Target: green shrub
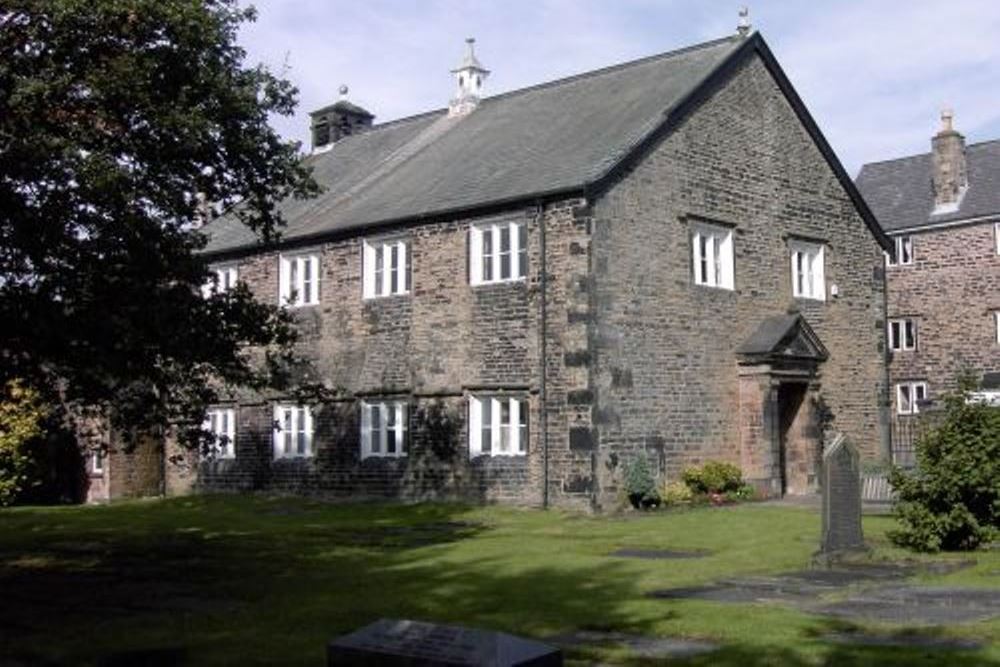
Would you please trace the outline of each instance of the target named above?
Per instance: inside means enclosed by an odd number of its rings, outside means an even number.
[[[721,494],[738,491],[743,484],[741,470],[735,465],[723,462],[709,461],[700,468],[688,468],[682,474],[682,478],[685,484],[696,494]]]
[[[32,458],[28,449],[28,444],[42,433],[41,424],[46,415],[46,411],[36,392],[17,381],[9,381],[0,392],[0,506],[11,504],[32,485],[37,483]]]
[[[945,398],[944,420],[917,442],[917,468],[910,473],[894,467],[890,474],[890,481],[897,495],[893,511],[901,527],[888,535],[896,544],[920,551],[957,550],[973,549],[1000,536],[1000,409],[967,402],[968,386]]]
[[[662,501],[665,506],[673,506],[691,503],[694,498],[694,495],[690,488],[682,481],[670,481],[665,484],[661,492],[661,497]]]
[[[640,452],[637,456],[627,463],[624,469],[624,482],[625,490],[633,506],[637,508],[644,507],[650,507],[659,505],[660,499],[653,471],[645,452]]]

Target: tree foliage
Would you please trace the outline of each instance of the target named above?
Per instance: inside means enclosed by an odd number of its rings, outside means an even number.
[[[0,506],[12,504],[17,497],[27,490],[33,479],[32,470],[32,458],[28,450],[29,443],[41,434],[43,421],[47,415],[47,410],[40,400],[38,392],[26,387],[21,382],[11,380],[4,384],[0,396]]]
[[[278,238],[283,223],[277,203],[288,197],[309,197],[318,189],[299,159],[298,144],[285,142],[268,126],[268,114],[291,114],[297,93],[291,84],[262,67],[249,67],[235,37],[240,26],[256,15],[233,0],[7,0],[0,8],[0,323],[0,381],[21,377],[27,385],[59,396],[60,401],[108,407],[118,426],[140,427],[199,420],[205,404],[215,398],[218,382],[259,388],[279,382],[282,362],[290,358],[294,335],[287,316],[274,306],[257,302],[245,287],[203,299],[199,289],[210,276],[200,251],[206,239],[197,229],[206,201],[239,217],[266,243]]]
[[[1000,535],[1000,409],[968,400],[967,388],[945,397],[945,414],[942,422],[919,440],[917,447],[917,468],[909,473],[897,468],[892,469],[890,480],[898,495],[894,510],[902,528],[889,534],[895,543],[920,551],[959,550],[972,549]]]

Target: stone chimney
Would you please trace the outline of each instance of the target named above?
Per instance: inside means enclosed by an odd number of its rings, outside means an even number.
[[[467,49],[465,56],[456,68],[450,71],[456,75],[457,88],[456,97],[449,102],[449,116],[463,115],[470,112],[476,108],[480,102],[483,85],[490,72],[482,66],[476,57],[474,51],[475,38],[466,38]]]
[[[945,108],[941,114],[942,125],[940,130],[932,139],[933,171],[933,187],[935,198],[935,213],[944,213],[956,211],[968,186],[965,137],[953,128],[953,111]]]
[[[340,86],[340,99],[335,103],[310,113],[312,147],[314,151],[330,147],[337,141],[346,136],[363,132],[371,127],[374,119],[374,115],[362,108],[350,102],[346,98],[348,91],[347,86]]]

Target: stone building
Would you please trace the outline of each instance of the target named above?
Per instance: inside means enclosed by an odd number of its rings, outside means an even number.
[[[878,456],[887,437],[883,252],[890,244],[760,35],[744,28],[735,36],[495,96],[482,95],[488,72],[471,49],[453,72],[457,91],[448,108],[376,125],[371,113],[343,100],[314,114],[311,167],[325,191],[318,199],[282,203],[288,225],[279,244],[265,249],[230,215],[209,223],[207,251],[222,287],[242,280],[262,299],[287,305],[301,327],[308,377],[336,391],[336,399],[304,406],[284,396],[239,396],[209,412],[209,427],[225,439],[217,453],[204,458],[174,449],[168,455],[166,490],[260,490],[416,498],[452,497],[598,509],[612,505],[621,487],[623,467],[641,451],[650,456],[662,478],[676,478],[684,467],[710,460],[732,461],[767,494],[811,491],[824,427],[845,432],[869,456]]]
[[[952,111],[944,111],[940,131],[931,139],[931,152],[863,166],[856,183],[894,245],[886,257],[888,301],[887,339],[890,350],[889,367],[895,413],[903,419],[920,412],[921,404],[955,388],[958,376],[969,372],[985,391],[1000,393],[1000,141],[990,141],[966,146],[964,136],[954,129]]]

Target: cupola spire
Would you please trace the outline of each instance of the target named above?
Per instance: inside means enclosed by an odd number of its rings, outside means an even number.
[[[474,50],[475,39],[470,37],[465,40],[467,45],[466,53],[457,67],[450,71],[456,76],[457,90],[456,97],[449,102],[449,115],[459,115],[471,112],[478,106],[484,82],[490,73],[477,59]]]

